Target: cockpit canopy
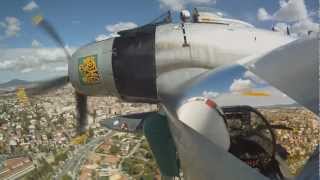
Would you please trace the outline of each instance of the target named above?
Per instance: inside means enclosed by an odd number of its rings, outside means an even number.
[[[243,21],[238,20],[233,18],[226,13],[220,10],[214,8],[204,7],[197,7],[193,9],[192,16],[192,22],[195,23],[212,23],[217,24],[232,25],[249,27],[253,27],[254,26],[250,24]]]
[[[193,21],[196,22],[213,22],[215,20],[220,19],[224,17],[224,13],[223,12],[213,8],[203,7],[197,7],[193,9]]]

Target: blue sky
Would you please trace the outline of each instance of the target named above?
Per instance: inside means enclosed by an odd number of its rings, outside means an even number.
[[[39,5],[40,9],[30,13],[22,10],[23,7],[31,1],[29,0],[5,0],[1,2],[0,21],[4,20],[8,16],[12,16],[18,18],[21,22],[21,30],[16,38],[10,38],[0,42],[2,47],[7,47],[11,48],[18,47],[31,47],[32,40],[35,39],[40,42],[45,46],[51,46],[55,45],[51,41],[47,39],[46,35],[31,24],[31,16],[37,13],[42,13],[50,21],[54,24],[67,44],[71,46],[79,47],[80,46],[94,40],[98,34],[106,33],[105,26],[109,24],[115,24],[119,22],[134,22],[139,25],[146,23],[170,8],[166,7],[160,7],[161,3],[157,0],[141,0],[137,1],[119,0],[94,0],[90,1],[68,0],[56,0],[52,1],[46,0],[36,0],[35,2]],[[248,0],[244,1],[234,0],[217,0],[217,3],[201,4],[199,6],[210,6],[225,10],[229,14],[240,19],[248,21],[258,27],[269,28],[272,26],[272,21],[262,22],[257,20],[257,12],[258,8],[263,7],[270,12],[276,11],[279,7],[279,0],[273,0],[264,1],[260,0]],[[305,0],[308,10],[315,10],[318,5],[316,0]],[[199,4],[189,3],[185,6],[189,8]],[[3,34],[4,29],[0,29],[0,32]]]
[[[147,23],[168,10],[173,10],[175,14],[180,8],[191,8],[197,6],[208,6],[224,10],[226,13],[238,19],[245,20],[257,27],[270,29],[272,25],[281,22],[278,28],[284,27],[281,20],[286,16],[287,23],[292,23],[289,17],[293,14],[299,14],[298,18],[306,15],[311,16],[308,21],[303,23],[302,25],[297,23],[296,30],[298,31],[307,26],[309,27],[311,21],[316,22],[315,13],[318,6],[318,0],[291,0],[296,6],[281,9],[280,4],[285,4],[286,0],[248,0],[244,1],[234,0],[140,0],[136,1],[124,0],[93,0],[89,1],[73,0],[2,0],[0,8],[0,83],[15,78],[31,80],[38,80],[55,76],[62,74],[66,74],[66,62],[61,52],[52,49],[56,45],[41,30],[33,25],[31,20],[34,15],[41,14],[54,25],[67,45],[73,50],[96,39],[100,35],[108,36],[116,31],[121,27],[132,27]],[[175,21],[178,21],[177,16],[175,16]],[[307,13],[303,11],[307,8]],[[31,63],[33,66],[29,67]]]

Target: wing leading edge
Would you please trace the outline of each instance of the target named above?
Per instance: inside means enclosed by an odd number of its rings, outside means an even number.
[[[311,38],[300,39],[260,56],[252,56],[239,61],[239,63],[245,67],[250,71],[261,78],[293,99],[298,103],[302,105],[318,115],[319,111],[319,62],[318,60],[319,56],[318,52],[319,46],[319,40],[316,36]]]

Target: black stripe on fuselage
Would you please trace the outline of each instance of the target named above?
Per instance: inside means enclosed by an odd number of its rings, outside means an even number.
[[[121,33],[120,37],[115,38],[113,45],[112,64],[114,78],[116,87],[120,95],[123,99],[127,101],[140,102],[157,102],[156,72],[155,55],[155,34],[156,26],[150,26],[142,27]]]

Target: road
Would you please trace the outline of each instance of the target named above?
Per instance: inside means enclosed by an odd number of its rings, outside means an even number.
[[[132,148],[132,150],[128,153],[129,154],[123,157],[122,158],[119,164],[119,165],[118,169],[121,170],[122,170],[122,164],[125,159],[130,157],[138,150],[140,146],[142,141],[143,141],[143,139],[139,139],[141,140]]]
[[[105,135],[106,136],[102,136],[92,139],[91,141],[75,150],[74,153],[74,154],[71,159],[68,159],[63,166],[62,168],[61,166],[62,171],[58,173],[55,179],[58,180],[60,180],[64,174],[70,174],[76,179],[75,177],[79,175],[81,165],[83,164],[86,159],[89,152],[93,150],[106,138],[109,138],[115,133],[111,131],[110,132]]]

